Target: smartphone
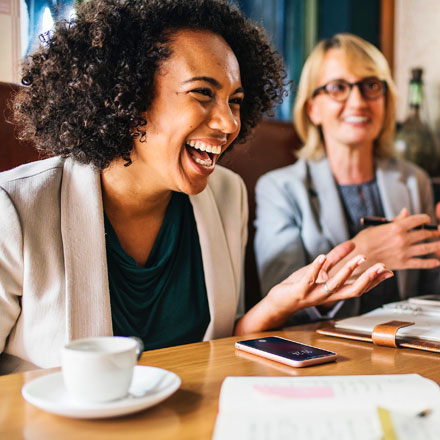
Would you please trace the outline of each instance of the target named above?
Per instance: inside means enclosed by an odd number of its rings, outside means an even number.
[[[282,363],[295,367],[302,367],[334,361],[337,357],[337,353],[279,337],[270,336],[256,339],[240,341],[235,343],[235,348]]]

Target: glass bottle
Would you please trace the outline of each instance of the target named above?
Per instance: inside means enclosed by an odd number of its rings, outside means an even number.
[[[421,119],[420,112],[423,102],[423,83],[422,78],[423,70],[420,68],[415,68],[411,70],[411,75],[408,98],[409,104],[408,116],[396,133],[394,144],[397,155],[415,163],[427,171],[432,176],[438,174],[439,157],[438,159],[436,144],[429,128]]]

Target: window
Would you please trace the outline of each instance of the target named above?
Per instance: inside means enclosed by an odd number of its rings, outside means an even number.
[[[20,9],[21,43],[22,58],[37,48],[40,43],[40,35],[50,31],[55,21],[64,19],[69,21],[74,15],[74,0],[21,0]]]

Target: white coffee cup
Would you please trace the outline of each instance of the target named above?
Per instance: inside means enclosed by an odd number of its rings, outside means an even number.
[[[95,403],[112,401],[127,396],[133,375],[134,367],[143,350],[142,341],[137,338],[125,337],[94,337],[75,340],[67,344],[62,351],[62,370],[65,387],[71,396],[76,400],[83,403]]]

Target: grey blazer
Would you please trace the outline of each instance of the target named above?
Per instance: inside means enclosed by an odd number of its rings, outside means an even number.
[[[271,287],[280,282],[294,271],[308,264],[321,253],[327,253],[336,245],[350,238],[344,210],[335,181],[326,158],[319,161],[298,160],[295,164],[270,172],[260,178],[256,187],[256,199],[257,203],[255,247],[256,259],[263,295],[267,294]],[[425,172],[416,166],[404,160],[394,158],[385,160],[376,160],[376,178],[386,218],[393,218],[406,206],[410,214],[427,213],[435,221],[432,190],[429,178]],[[434,291],[438,285],[438,270],[421,271],[417,270],[405,270],[396,272],[400,297],[405,299],[411,296]],[[342,308],[344,316],[358,314],[360,300],[356,299],[346,302]],[[298,322],[307,321],[306,315],[299,313]]]
[[[112,335],[112,327],[105,244],[100,175],[89,166],[82,165],[70,159],[65,160],[57,157],[22,166],[0,174],[0,352],[0,373],[23,370],[35,365],[42,367],[53,367],[60,364],[60,348],[70,340],[89,336]],[[199,235],[211,321],[204,336],[204,340],[232,335],[236,319],[244,313],[243,280],[244,253],[247,236],[247,197],[244,184],[239,176],[227,169],[217,166],[204,191],[190,197]]]

